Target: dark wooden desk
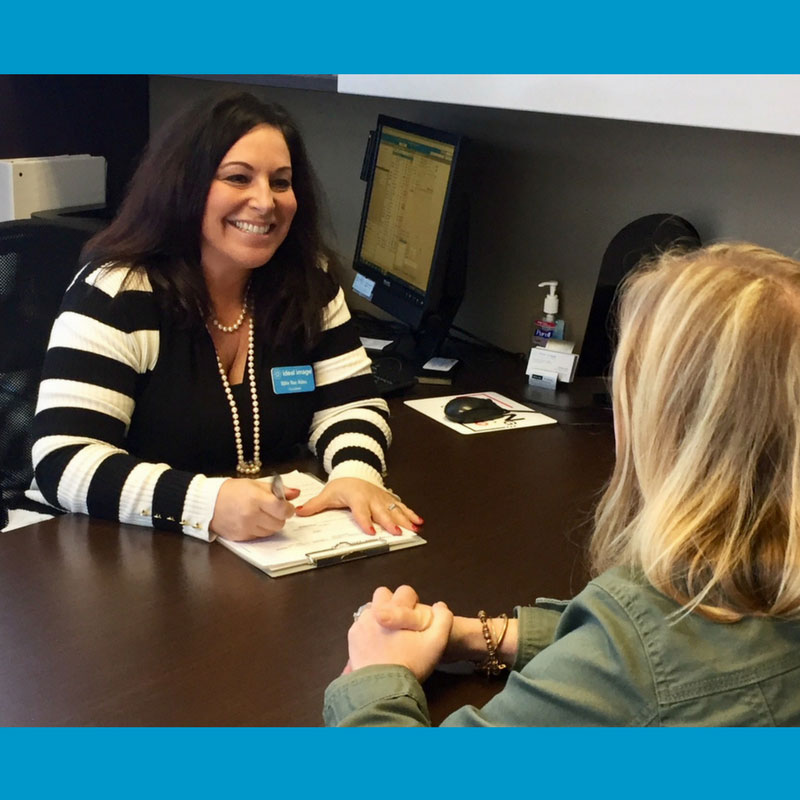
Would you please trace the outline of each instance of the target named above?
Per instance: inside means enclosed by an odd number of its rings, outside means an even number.
[[[319,726],[324,688],[340,671],[346,659],[346,634],[354,611],[378,585],[412,584],[426,601],[446,600],[456,613],[472,615],[482,606],[493,614],[541,596],[570,596],[582,587],[586,577],[582,546],[594,502],[614,461],[611,425],[552,426],[463,437],[394,400],[392,404],[395,441],[390,454],[390,485],[424,516],[427,546],[272,580],[222,547],[182,537],[70,515],[0,535],[0,725],[214,725]],[[479,679],[436,675],[430,682],[431,709],[436,722],[465,702],[483,703],[496,689]]]

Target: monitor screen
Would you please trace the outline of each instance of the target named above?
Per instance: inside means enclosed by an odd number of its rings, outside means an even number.
[[[445,317],[446,326],[450,324],[463,294],[465,259],[461,257],[463,248],[454,248],[456,228],[463,223],[462,206],[453,187],[461,145],[461,136],[381,115],[365,159],[365,177],[367,183],[354,261],[357,276],[352,288],[375,305],[408,325],[412,331],[420,331],[431,317]],[[458,232],[462,240],[465,235],[463,228]]]

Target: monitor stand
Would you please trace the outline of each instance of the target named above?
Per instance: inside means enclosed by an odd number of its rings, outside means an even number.
[[[372,338],[389,339],[393,342],[382,350],[368,350],[372,363],[372,373],[380,394],[393,394],[412,387],[417,383],[417,379],[426,373],[422,366],[438,354],[449,332],[449,325],[439,316],[430,315],[418,331],[399,331],[388,326],[385,331],[381,330],[381,320],[371,320],[365,325],[362,321],[361,334]]]
[[[416,371],[402,356],[391,354],[373,354],[372,359],[372,375],[379,395],[392,395],[414,387],[417,382]]]

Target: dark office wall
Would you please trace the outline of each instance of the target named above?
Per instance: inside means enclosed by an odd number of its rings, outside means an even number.
[[[0,158],[13,158],[85,153],[105,157],[107,162],[107,205],[116,208],[148,137],[149,131],[149,93],[147,76],[30,75],[26,76],[4,75],[0,80]]]
[[[471,190],[472,221],[467,292],[455,324],[508,349],[522,351],[529,347],[534,320],[542,311],[544,291],[536,285],[543,280],[558,280],[568,338],[582,342],[603,252],[618,230],[642,215],[663,212],[679,214],[692,222],[705,242],[723,239],[748,239],[795,256],[800,252],[800,137],[622,121],[339,94],[329,91],[238,85],[286,105],[303,128],[309,152],[327,196],[336,248],[347,265],[352,260],[364,190],[359,174],[368,133],[380,112],[467,135],[476,161]],[[156,128],[176,107],[200,94],[224,88],[217,82],[168,77],[151,77],[151,124]],[[352,306],[363,307],[366,303],[351,293],[352,270],[346,290]]]

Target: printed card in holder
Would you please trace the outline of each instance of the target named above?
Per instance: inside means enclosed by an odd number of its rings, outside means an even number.
[[[358,526],[349,510],[331,509],[309,517],[293,517],[288,520],[283,530],[272,536],[246,542],[234,542],[220,538],[215,540],[271,577],[276,577],[327,566],[425,544],[425,540],[411,531],[403,529],[402,534],[395,536],[385,532],[373,536],[365,534]],[[282,476],[284,487],[300,489],[300,495],[293,503],[302,505],[320,492],[323,487],[322,482],[310,475],[294,471]]]

